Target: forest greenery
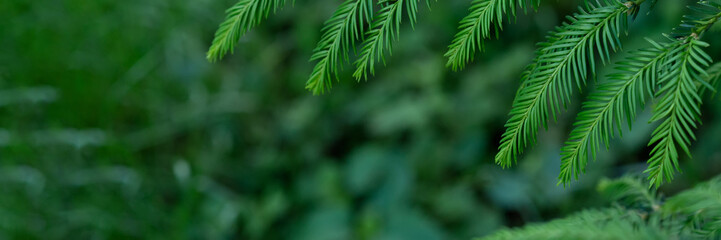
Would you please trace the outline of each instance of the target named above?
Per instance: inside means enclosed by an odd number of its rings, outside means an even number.
[[[589,221],[605,214],[624,216],[637,223],[633,229],[608,223],[576,228],[601,236],[655,236],[679,239],[713,238],[713,220],[688,217],[713,212],[715,208],[680,209],[688,206],[714,204],[716,192],[688,190],[721,174],[721,104],[717,92],[699,84],[701,121],[689,146],[693,161],[678,146],[680,170],[671,182],[652,188],[646,174],[650,136],[663,119],[649,124],[659,99],[648,84],[650,77],[689,32],[689,28],[676,28],[697,0],[647,0],[628,19],[628,29],[619,38],[624,48],[609,48],[610,60],[594,51],[595,77],[590,71],[582,91],[576,90],[547,129],[538,131],[535,146],[526,148],[506,170],[493,161],[522,75],[537,54],[537,43],[551,41],[544,37],[572,18],[602,4],[595,1],[572,0],[527,2],[507,7],[489,21],[479,21],[477,26],[488,27],[488,37],[474,38],[472,56],[454,71],[447,55],[463,20],[474,11],[488,1],[418,1],[414,26],[403,2],[401,26],[393,26],[392,56],[386,46],[374,56],[375,74],[366,69],[368,81],[353,76],[368,30],[380,8],[376,0],[366,0],[367,7],[348,0],[299,0],[247,2],[235,11],[255,11],[243,34],[227,35],[225,57],[211,62],[206,59],[218,26],[225,21],[224,11],[240,0],[96,0],[31,1],[9,0],[0,3],[0,13],[5,21],[0,33],[0,239],[248,239],[328,240],[343,239],[472,239],[509,231],[519,237],[524,228],[582,215]],[[716,61],[706,68],[708,83],[717,90],[721,73],[721,24],[716,24],[697,39],[710,45],[700,48]],[[593,140],[600,145],[588,149],[586,172],[566,171],[575,182],[557,186],[563,152],[583,152],[582,144]],[[333,84],[321,97],[306,89],[306,82],[323,58],[337,68],[332,75],[318,78]],[[685,231],[657,227],[644,215],[673,208],[687,225]],[[612,197],[606,191],[630,184],[600,186],[629,173],[635,190]],[[576,148],[562,148],[575,127],[589,137],[574,139]],[[343,23],[350,16],[360,22],[354,32]],[[588,122],[574,126],[574,120],[585,110]],[[677,204],[669,200],[691,191],[696,192]],[[614,118],[605,125],[592,125],[599,118]],[[346,45],[334,40],[340,30]],[[549,231],[573,233],[571,228]],[[369,14],[350,14],[352,8]],[[341,44],[323,44],[322,39]]]
[[[702,0],[689,7],[691,11],[663,42],[648,40],[650,47],[630,52],[631,56],[616,63],[615,72],[607,76],[585,102],[566,144],[562,149],[562,159],[559,184],[566,185],[583,173],[590,158],[595,159],[601,145],[609,146],[609,139],[621,133],[622,121],[633,122],[637,113],[650,98],[656,100],[651,121],[661,123],[652,134],[649,144],[652,148],[646,171],[651,186],[659,187],[664,181],[671,181],[675,171],[679,170],[679,153],[690,156],[689,146],[695,138],[694,131],[698,126],[703,91],[715,91],[713,84],[718,79],[717,68],[710,68],[714,60],[702,49],[710,45],[701,40],[706,32],[721,16],[721,6],[717,0]],[[547,128],[549,119],[557,120],[557,116],[570,102],[575,87],[582,91],[587,87],[589,78],[596,79],[597,68],[610,62],[613,54],[622,50],[622,37],[628,34],[629,23],[639,14],[642,5],[647,4],[652,12],[657,1],[588,0],[567,21],[548,34],[547,41],[538,44],[535,57],[522,76],[498,150],[494,162],[504,168],[512,166],[527,147],[535,144],[539,127]],[[310,60],[318,61],[305,87],[316,95],[330,91],[333,78],[338,78],[339,66],[350,61],[349,52],[356,52],[356,42],[363,42],[355,64],[354,78],[360,81],[375,73],[375,62],[385,62],[385,52],[392,53],[392,42],[397,40],[404,11],[412,26],[417,20],[418,0],[346,0],[326,23],[322,37]],[[538,0],[473,0],[469,9],[470,13],[460,21],[457,33],[445,54],[448,67],[459,71],[473,59],[476,52],[483,50],[483,42],[502,30],[504,18],[513,19],[519,10],[527,11],[539,5]],[[241,0],[228,11],[228,16],[217,31],[215,40],[208,53],[208,60],[215,61],[233,49],[237,39],[286,1]]]

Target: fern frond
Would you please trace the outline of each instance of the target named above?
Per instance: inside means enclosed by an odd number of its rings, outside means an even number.
[[[620,137],[622,133],[621,124],[625,117],[630,126],[638,111],[638,106],[644,107],[647,97],[653,97],[655,82],[663,67],[662,65],[671,49],[675,48],[675,45],[657,43],[649,39],[652,47],[632,52],[630,56],[623,61],[618,62],[614,73],[607,76],[608,81],[599,85],[583,104],[582,111],[578,114],[568,141],[562,149],[562,156],[561,173],[559,177],[559,184],[567,184],[573,179],[578,179],[578,175],[585,172],[585,168],[587,164],[589,154],[594,160],[602,142],[608,150],[610,138],[614,137],[616,129]]]
[[[374,76],[375,70],[375,61],[381,61],[385,64],[384,50],[392,53],[392,41],[396,39],[399,35],[399,31],[401,22],[404,3],[412,25],[416,20],[417,0],[381,0],[378,4],[382,7],[375,16],[370,28],[366,33],[366,38],[363,44],[360,57],[355,61],[356,69],[353,75],[359,82],[362,79],[367,79],[367,71],[370,70],[370,74]]]
[[[258,24],[272,12],[285,5],[286,0],[241,0],[226,11],[226,17],[217,30],[212,44],[207,53],[207,59],[212,62],[222,59],[227,52],[233,53],[235,47],[241,36]]]
[[[535,66],[523,81],[521,88],[517,93],[501,142],[495,162],[505,168],[513,164],[518,156],[526,146],[535,142],[538,127],[547,125],[549,112],[553,114],[554,120],[556,112],[570,100],[573,85],[583,86],[589,74],[593,74],[595,67],[595,58],[597,54],[604,63],[610,58],[610,52],[620,48],[620,36],[624,33],[628,23],[627,11],[634,7],[612,0],[607,0],[604,7],[591,5],[588,10],[580,9],[580,12],[569,18],[571,22],[565,24],[550,35],[547,42],[542,45],[533,64]]]
[[[342,64],[343,60],[349,61],[348,52],[355,48],[355,40],[362,39],[365,24],[370,21],[373,9],[372,0],[346,0],[335,12],[331,18],[326,22],[323,30],[324,32],[311,58],[311,61],[318,61],[306,84],[306,88],[316,94],[321,94],[330,89],[332,85],[332,78],[335,74],[337,80],[338,65]]]
[[[517,1],[521,9],[526,9],[527,0],[474,0],[471,4],[470,13],[459,22],[458,31],[444,56],[448,58],[447,65],[455,71],[464,68],[465,64],[473,60],[476,50],[483,51],[483,40],[489,38],[493,29],[499,31],[502,27],[502,21],[505,13],[515,17],[516,13],[516,3]],[[537,5],[540,0],[532,0],[530,5]]]
[[[700,47],[708,47],[706,43],[691,37],[681,40],[685,42],[672,51],[672,57],[668,60],[672,62],[669,72],[661,76],[659,83],[661,86],[657,94],[661,96],[655,108],[651,121],[664,120],[654,131],[648,146],[655,145],[651,152],[651,156],[648,161],[649,167],[645,172],[649,174],[650,185],[660,186],[664,179],[670,182],[673,178],[674,169],[678,170],[678,147],[690,157],[691,155],[688,147],[695,138],[693,131],[700,121],[700,106],[702,101],[699,92],[698,84],[704,81],[706,74],[705,67],[709,66],[712,60]]]

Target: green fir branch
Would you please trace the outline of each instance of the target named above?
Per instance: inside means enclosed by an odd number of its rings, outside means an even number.
[[[631,52],[631,56],[616,64],[615,73],[609,75],[585,101],[563,150],[559,184],[567,184],[585,171],[589,158],[594,160],[602,145],[608,149],[611,138],[622,135],[622,124],[624,120],[630,125],[649,97],[657,99],[652,119],[661,123],[653,133],[649,145],[653,145],[646,172],[653,187],[670,180],[678,169],[679,151],[690,155],[689,146],[695,138],[693,131],[699,125],[701,98],[708,90],[715,93],[721,74],[721,64],[712,65],[712,59],[701,49],[709,45],[699,39],[721,18],[721,0],[703,0],[690,7],[693,13],[685,15],[680,26],[669,37],[670,43],[659,43],[649,40],[652,47]],[[621,36],[627,32],[629,18],[637,15],[644,0],[592,0],[586,1],[586,6],[549,34],[547,41],[538,45],[536,57],[523,74],[495,160],[497,164],[505,168],[514,164],[525,148],[535,143],[540,127],[546,128],[550,118],[556,119],[556,115],[570,102],[574,86],[583,91],[589,78],[595,77],[597,61],[604,63],[610,62],[611,54],[621,48]],[[362,46],[354,65],[353,77],[359,81],[375,74],[375,63],[385,63],[385,52],[392,54],[393,42],[398,39],[404,11],[413,27],[417,20],[418,0],[379,0],[376,13],[372,0],[344,0],[322,29],[323,33],[310,59],[317,62],[305,86],[316,95],[330,90],[333,78],[338,79],[339,72],[344,62],[351,62],[350,52],[355,53],[356,41],[362,41]],[[459,22],[459,30],[445,55],[448,59],[447,66],[455,70],[461,69],[472,60],[477,50],[483,50],[483,41],[502,30],[503,18],[513,19],[518,9],[526,10],[531,6],[536,6],[540,0],[473,0],[468,15]],[[228,52],[233,52],[240,37],[285,4],[287,0],[241,0],[228,10],[225,21],[220,25],[207,56],[210,61],[218,61]],[[649,4],[653,7],[657,1],[651,0]]]
[[[392,42],[398,38],[401,24],[403,9],[404,5],[412,26],[417,19],[416,13],[418,8],[418,0],[380,0],[379,5],[382,7],[375,16],[370,28],[366,33],[366,38],[363,44],[360,56],[355,63],[356,69],[353,75],[358,81],[368,78],[368,70],[372,76],[375,74],[375,62],[380,61],[385,64],[384,50],[392,54]]]
[[[659,209],[661,204],[661,200],[656,195],[655,189],[649,189],[646,184],[641,178],[633,176],[625,176],[620,178],[612,180],[608,179],[602,179],[599,183],[597,188],[598,192],[605,196],[609,200],[619,203],[628,208],[639,208],[648,211],[655,211]]]
[[[323,29],[324,32],[311,58],[311,61],[318,61],[306,84],[306,88],[316,94],[321,94],[328,90],[332,87],[332,77],[338,78],[338,65],[342,64],[343,60],[349,61],[349,52],[355,48],[355,41],[362,38],[366,22],[367,23],[371,21],[373,8],[371,0],[346,0],[326,23]]]
[[[645,173],[649,173],[649,179],[652,185],[660,186],[664,180],[672,181],[674,170],[679,170],[678,157],[679,148],[690,157],[689,145],[695,138],[693,131],[700,122],[700,106],[702,101],[699,92],[698,83],[704,82],[707,75],[705,70],[713,60],[700,48],[709,45],[692,37],[684,39],[682,44],[672,50],[670,71],[659,78],[660,88],[656,95],[662,95],[654,109],[651,122],[663,120],[653,133],[649,145],[654,145]]]
[[[471,4],[470,13],[459,22],[459,30],[456,34],[449,48],[445,54],[448,60],[446,65],[455,71],[463,69],[467,63],[473,60],[476,50],[482,51],[484,39],[490,38],[492,30],[500,31],[502,28],[502,22],[505,14],[509,14],[515,18],[516,14],[516,3],[518,3],[521,9],[527,9],[527,4],[526,0],[474,0]],[[537,5],[541,0],[532,0],[530,5]]]
[[[653,96],[655,82],[663,68],[667,55],[677,44],[661,44],[648,39],[652,47],[632,52],[630,56],[623,61],[617,62],[616,72],[607,76],[608,80],[600,85],[588,98],[583,104],[582,110],[578,115],[572,131],[568,140],[562,150],[561,172],[559,176],[559,184],[568,184],[573,179],[578,179],[578,175],[585,172],[585,168],[587,164],[589,154],[594,161],[602,142],[608,150],[610,138],[614,137],[616,129],[620,137],[622,133],[621,125],[625,117],[630,127],[640,107],[644,106],[647,98]]]
[[[620,208],[608,208],[597,210],[586,210],[561,219],[555,220],[545,223],[530,224],[521,228],[507,229],[498,231],[490,235],[476,240],[565,240],[588,239],[631,239],[642,240],[646,239],[650,240],[667,239],[668,234],[665,229],[660,229],[650,224],[646,224],[642,212],[625,210]]]
[[[581,88],[590,74],[595,71],[595,58],[597,54],[605,63],[610,57],[610,52],[614,51],[620,47],[619,37],[625,32],[628,22],[626,13],[635,6],[624,4],[613,0],[609,0],[598,6],[592,5],[586,10],[582,9],[570,19],[570,23],[565,24],[550,35],[548,41],[542,44],[532,70],[523,81],[514,101],[509,120],[506,124],[506,132],[503,134],[499,151],[495,159],[496,163],[505,168],[511,166],[525,147],[535,142],[537,131],[540,126],[546,127],[550,112],[555,120],[555,114],[570,101],[573,85]]]
[[[270,13],[285,5],[286,0],[241,0],[226,11],[226,17],[217,30],[212,44],[207,53],[207,59],[212,62],[220,60],[229,52],[233,53],[236,46],[240,38],[252,28],[260,23],[263,19],[268,17]]]
[[[530,240],[547,239],[552,240],[565,239],[571,240],[580,239],[693,239],[719,239],[721,235],[721,178],[716,178],[661,201],[659,195],[652,189],[645,187],[646,183],[635,177],[624,177],[614,180],[602,180],[598,187],[599,191],[613,202],[613,206],[595,210],[587,210],[562,218],[543,223],[533,223],[522,227],[500,230],[494,233],[475,240],[513,240],[526,239]]]
[[[693,236],[696,239],[717,239],[721,238],[721,178],[717,177],[690,189],[678,194],[668,199],[660,210],[661,214],[668,219],[675,219],[678,224],[677,231]]]
[[[702,96],[705,87],[715,92],[714,86],[709,82],[714,80],[706,71],[713,62],[712,58],[703,51],[702,47],[709,47],[708,43],[699,40],[721,17],[721,5],[718,0],[711,1],[701,1],[690,7],[693,12],[684,16],[680,27],[674,30],[673,37],[676,41],[683,42],[674,51],[667,64],[670,71],[659,79],[658,102],[654,109],[654,113],[651,122],[660,121],[660,125],[655,129],[649,142],[649,146],[653,145],[648,162],[648,167],[644,172],[648,174],[651,186],[659,187],[664,181],[672,181],[674,172],[679,170],[679,152],[683,152],[691,158],[690,145],[695,138],[694,130],[700,123]]]

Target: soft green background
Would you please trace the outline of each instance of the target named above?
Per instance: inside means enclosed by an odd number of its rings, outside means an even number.
[[[437,1],[422,9],[414,32],[409,25],[403,26],[393,54],[373,79],[358,84],[351,77],[352,68],[349,64],[329,95],[313,96],[303,88],[313,66],[309,59],[323,23],[341,2],[336,0],[298,0],[243,37],[235,54],[214,65],[205,61],[205,52],[230,0],[1,0],[0,5],[0,239],[464,239],[485,234],[502,227],[547,220],[582,209],[606,204],[594,191],[597,179],[644,171],[650,130],[648,106],[633,129],[588,167],[589,172],[570,187],[557,186],[560,147],[567,136],[584,91],[552,127],[540,134],[540,143],[526,153],[514,169],[503,170],[492,163],[522,68],[531,61],[535,44],[578,7],[580,0],[545,1],[540,8],[506,25],[500,40],[488,40],[486,51],[461,73],[446,69],[443,54],[454,34],[457,23],[466,13],[471,1]],[[704,103],[704,122],[694,146],[694,159],[683,159],[683,171],[674,182],[663,187],[662,192],[670,194],[721,172],[721,103],[716,99]],[[624,50],[644,47],[644,35],[657,39],[677,24],[684,9],[681,0],[662,0],[649,16],[645,8],[632,26]],[[707,52],[720,61],[721,32],[710,32],[705,39],[713,45]]]

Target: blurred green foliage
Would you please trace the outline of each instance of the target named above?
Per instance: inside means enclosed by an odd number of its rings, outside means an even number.
[[[351,80],[350,71],[344,71],[330,95],[312,96],[303,89],[312,68],[309,55],[320,35],[320,28],[340,2],[328,0],[310,1],[280,10],[277,15],[245,36],[236,54],[217,64],[209,64],[204,57],[223,12],[233,1],[206,0],[50,1],[5,0],[0,5],[0,220],[0,239],[466,239],[491,233],[499,228],[547,220],[603,203],[594,191],[598,178],[642,171],[648,151],[644,146],[653,127],[645,123],[650,115],[647,111],[623,140],[614,143],[613,152],[603,152],[580,182],[567,189],[557,185],[560,146],[570,130],[570,122],[580,106],[571,105],[558,123],[540,135],[540,144],[526,153],[515,169],[503,170],[493,164],[493,158],[522,69],[533,57],[534,44],[578,7],[579,1],[548,1],[532,14],[522,15],[501,33],[501,39],[486,42],[487,50],[462,72],[452,72],[445,68],[444,52],[469,4],[465,1],[438,2],[421,11],[414,31],[405,26],[386,67],[377,69],[376,77],[360,85]],[[685,173],[659,191],[673,193],[721,172],[719,102],[704,104],[704,122],[694,149],[695,161],[683,161]],[[630,31],[648,32],[625,39],[628,50],[643,46],[643,35],[659,36],[680,19],[683,2],[663,1],[651,15],[641,14]],[[719,34],[708,34],[712,56],[719,56]]]

